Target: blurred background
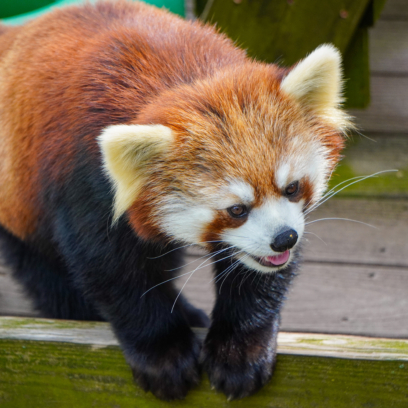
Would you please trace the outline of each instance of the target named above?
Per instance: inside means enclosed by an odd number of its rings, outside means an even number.
[[[252,56],[267,62],[291,65],[322,43],[331,42],[339,48],[344,58],[346,108],[355,119],[359,130],[350,139],[342,161],[333,176],[330,187],[341,191],[316,210],[310,218],[303,253],[304,261],[284,308],[282,319],[282,330],[408,338],[408,0],[255,0],[149,0],[148,3],[167,8],[188,19],[198,18],[215,24],[232,38]],[[214,299],[211,269],[198,258],[203,255],[199,250],[190,250],[186,260],[187,266],[181,273],[192,272],[178,279],[178,284],[193,303],[210,313]],[[56,7],[82,2],[77,0],[3,0],[0,5],[0,18],[7,24],[21,24]],[[0,315],[35,316],[35,312],[0,260]],[[380,172],[385,172],[341,189],[361,176],[371,175]],[[255,275],[251,279],[257,284]]]

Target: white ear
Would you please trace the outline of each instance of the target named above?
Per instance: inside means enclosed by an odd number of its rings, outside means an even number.
[[[140,193],[147,176],[147,167],[151,162],[167,152],[173,140],[173,134],[170,128],[160,125],[115,125],[104,129],[98,140],[102,153],[105,170],[114,185],[115,193],[113,222],[116,222],[119,218],[134,202]]]
[[[339,108],[342,102],[342,91],[343,85],[341,67],[341,56],[339,51],[333,46],[329,44],[325,44],[320,46],[316,49],[303,60],[301,60],[283,80],[281,84],[281,89],[304,105],[314,110],[318,115],[322,116],[342,131],[350,126],[347,115]]]

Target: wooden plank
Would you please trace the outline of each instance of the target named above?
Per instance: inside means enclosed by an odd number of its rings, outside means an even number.
[[[373,338],[352,336],[319,334],[313,333],[296,333],[280,332],[278,336],[278,354],[305,355],[320,357],[330,357],[353,359],[382,360],[391,360],[408,361],[408,340],[398,339]],[[99,348],[114,346],[120,346],[108,323],[58,320],[33,318],[0,317],[0,340],[21,340],[66,343],[89,345]],[[208,329],[192,328],[200,340],[204,340]]]
[[[344,264],[335,266],[324,264],[307,262],[302,268],[292,287],[282,313],[282,330],[289,331],[306,331],[328,333],[345,333],[359,335],[408,338],[408,269],[400,269],[381,267],[355,266]]]
[[[385,74],[404,75],[408,76],[408,23],[405,21],[385,21],[379,20],[376,24],[374,28],[370,30],[370,61],[371,71],[374,75]]]
[[[299,271],[299,275],[295,280],[284,307],[282,317],[282,330],[289,331],[301,331],[331,333],[343,333],[359,335],[408,338],[408,268],[399,268],[352,264],[338,264],[319,262],[305,261]],[[214,290],[210,283],[213,277],[210,268],[204,268],[196,272],[182,291],[192,303],[210,313],[214,303]],[[177,284],[180,289],[186,280],[186,276],[180,278]],[[253,276],[252,284],[257,284],[256,274]]]
[[[408,2],[405,0],[388,0],[380,16],[380,19],[385,20],[404,21],[408,21]]]
[[[368,132],[399,133],[408,133],[408,97],[408,77],[390,77],[371,75],[371,105],[365,110],[351,110],[350,113],[356,117],[358,126],[366,133]]]
[[[405,408],[408,402],[408,392],[406,386],[408,379],[408,340],[372,339],[344,336],[327,336],[318,334],[281,333],[278,340],[279,353],[274,377],[264,388],[253,396],[239,401],[228,402],[224,396],[211,390],[206,375],[198,387],[190,392],[185,400],[169,403],[158,400],[133,384],[130,371],[117,345],[102,345],[93,343],[93,339],[110,336],[111,332],[106,324],[96,323],[100,332],[95,332],[93,338],[85,339],[83,344],[73,343],[72,338],[64,339],[61,334],[58,341],[36,341],[8,339],[13,327],[20,333],[24,328],[27,332],[40,331],[55,333],[59,330],[66,335],[67,331],[94,330],[90,323],[0,318],[0,400],[2,408],[73,407],[168,407],[172,406],[189,407],[269,407],[292,408],[299,407],[332,408],[361,407],[382,408],[386,407]]]
[[[21,408],[56,407],[60,408],[105,407],[194,407],[269,407],[292,408],[298,407],[331,408],[367,407],[374,408],[406,408],[408,374],[407,363],[399,361],[374,361],[303,356],[279,355],[274,376],[266,386],[253,396],[239,401],[228,402],[224,396],[210,389],[208,380],[205,375],[201,384],[189,393],[185,400],[169,403],[158,400],[149,393],[145,393],[132,382],[131,374],[119,349],[115,347],[97,348],[87,345],[2,340],[0,352],[0,395],[2,408]]]
[[[340,199],[327,202],[310,219],[340,218],[356,220],[357,222],[341,220],[326,220],[307,225],[305,238],[309,241],[303,247],[304,260],[313,261],[352,264],[359,264],[400,267],[408,268],[408,239],[408,200],[374,200],[352,199]],[[361,223],[366,223],[375,227],[370,227]]]

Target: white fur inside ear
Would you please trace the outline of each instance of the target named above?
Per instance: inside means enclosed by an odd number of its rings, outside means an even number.
[[[325,44],[320,46],[296,65],[293,69],[282,81],[281,88],[284,92],[288,94],[304,105],[309,107],[336,126],[340,130],[346,130],[350,125],[347,115],[339,108],[342,101],[342,90],[343,86],[341,66],[341,56],[339,51],[333,46],[329,44]]]
[[[173,140],[173,134],[170,128],[160,125],[115,125],[104,129],[98,140],[102,152],[104,167],[107,174],[113,183],[115,190],[114,211],[113,222],[116,222],[119,218],[134,202],[138,196],[146,180],[147,174],[147,169],[152,160],[167,152]]]

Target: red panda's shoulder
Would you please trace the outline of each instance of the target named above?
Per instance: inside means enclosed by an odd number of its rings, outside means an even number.
[[[204,78],[224,67],[247,62],[245,52],[234,46],[233,42],[213,28],[198,22],[188,22],[168,12],[137,2],[103,2],[92,5],[74,6],[53,11],[18,28],[0,28],[0,162],[0,192],[0,223],[18,236],[23,237],[35,230],[42,209],[38,197],[44,187],[43,173],[47,175],[47,183],[60,183],[71,168],[79,148],[78,138],[86,139],[86,143],[92,150],[90,160],[97,160],[98,154],[95,139],[104,127],[132,120],[148,101],[165,89]]]

